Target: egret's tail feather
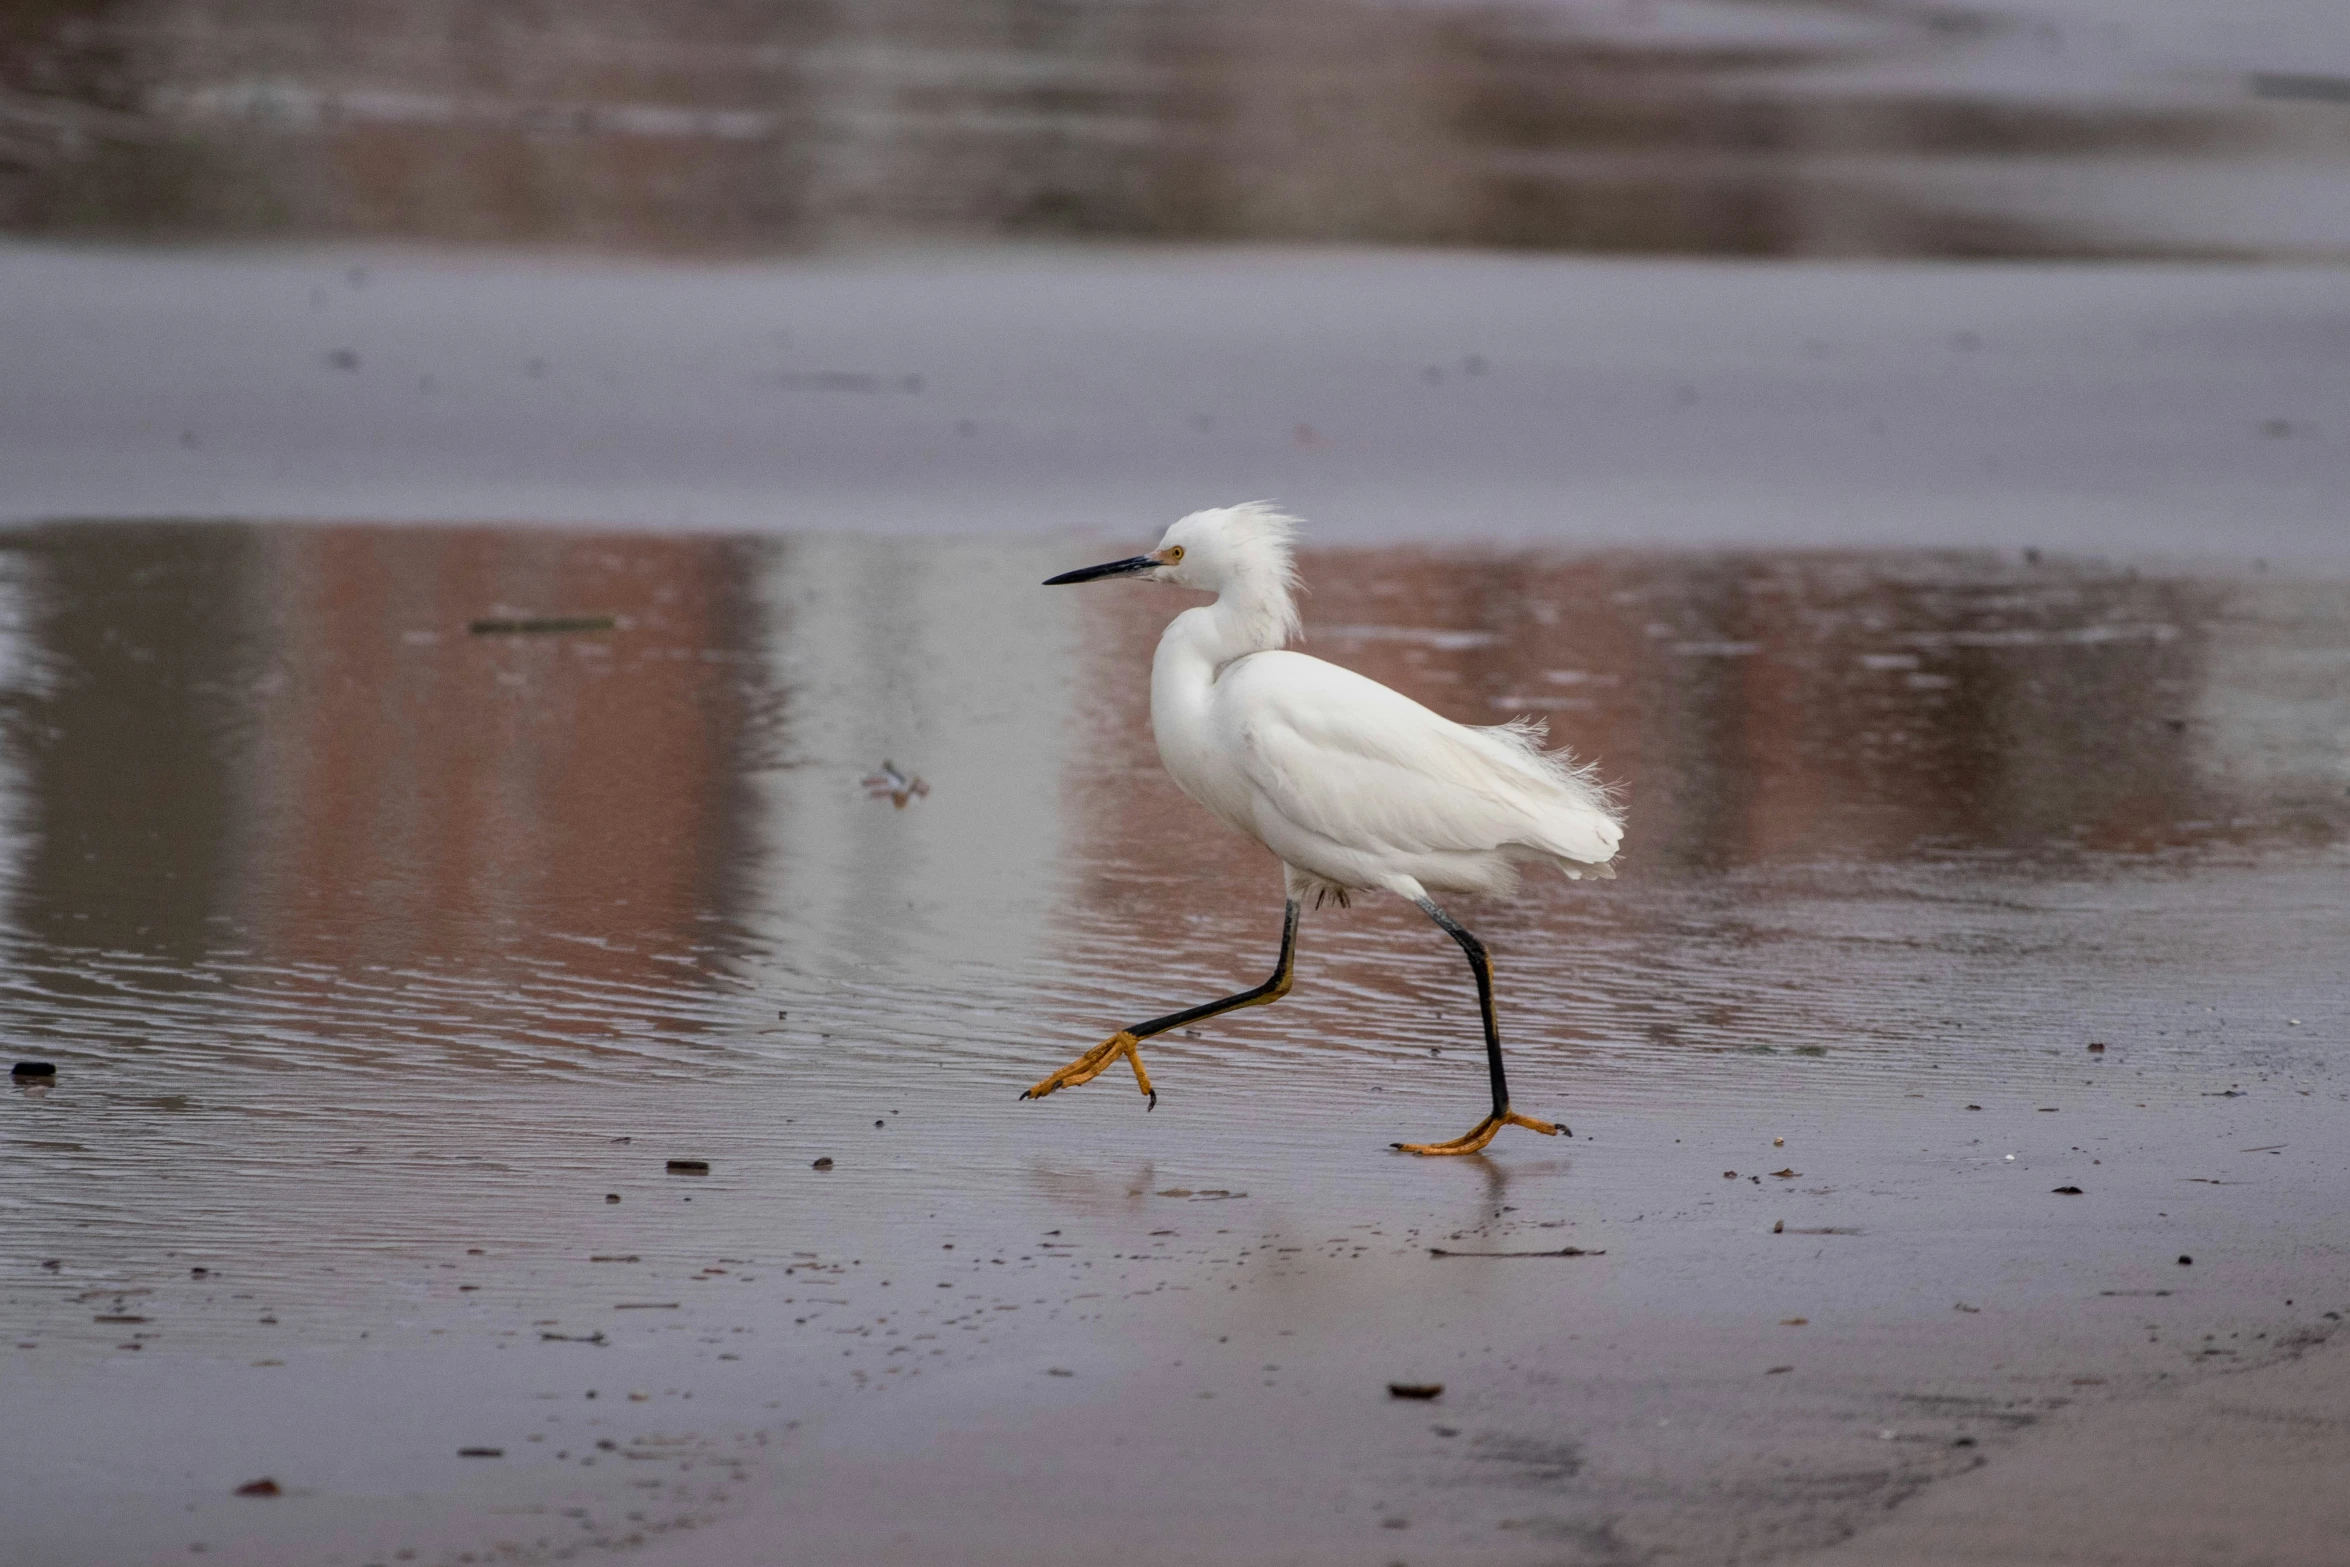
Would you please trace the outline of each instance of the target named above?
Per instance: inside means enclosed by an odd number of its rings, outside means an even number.
[[[1555,860],[1570,879],[1613,879],[1609,865],[1621,840],[1623,811],[1618,792],[1599,777],[1595,766],[1577,761],[1567,749],[1547,750],[1548,728],[1542,720],[1522,717],[1507,724],[1474,729],[1470,732],[1510,765],[1510,772],[1525,782],[1520,801],[1530,819],[1526,844]]]
[[[1613,824],[1619,824],[1624,813],[1619,789],[1601,778],[1596,763],[1579,762],[1567,748],[1548,749],[1548,721],[1523,715],[1504,724],[1479,728],[1476,732],[1493,738],[1508,748],[1514,760],[1530,765],[1542,777],[1557,784],[1576,804],[1605,816]]]

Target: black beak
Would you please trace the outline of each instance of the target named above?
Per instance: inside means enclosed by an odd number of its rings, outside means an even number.
[[[1113,577],[1136,575],[1151,570],[1162,563],[1155,557],[1148,554],[1075,570],[1047,579],[1043,585],[1066,585]]]

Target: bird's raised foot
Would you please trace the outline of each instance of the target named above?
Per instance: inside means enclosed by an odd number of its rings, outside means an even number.
[[[1466,1155],[1482,1151],[1504,1125],[1516,1125],[1548,1136],[1571,1135],[1564,1126],[1535,1119],[1506,1109],[1488,1117],[1466,1135],[1446,1142],[1427,1144],[1396,1143],[1392,1145],[1397,1150],[1424,1156]]]
[[[1021,1100],[1040,1099],[1061,1088],[1079,1086],[1094,1079],[1122,1056],[1132,1065],[1139,1090],[1147,1097],[1149,1109],[1155,1109],[1156,1095],[1139,1058],[1137,1036],[1121,1030],[1068,1066],[1038,1082],[1020,1096]]]

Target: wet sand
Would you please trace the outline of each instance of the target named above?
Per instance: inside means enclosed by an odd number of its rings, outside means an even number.
[[[627,1559],[655,1562],[1545,1562],[1799,1560],[1854,1538],[1852,1560],[2310,1560],[2338,1522],[2340,1316],[2350,1309],[2344,734],[2350,598],[2323,572],[2158,568],[1986,551],[1616,551],[1498,544],[1313,550],[1308,645],[1467,719],[1539,713],[1628,788],[1635,833],[1615,884],[1541,883],[1472,915],[1496,954],[1518,1100],[1575,1130],[1440,1164],[1386,1151],[1473,1121],[1484,1091],[1466,975],[1412,911],[1372,904],[1309,916],[1292,997],[1154,1045],[1155,1113],[1115,1077],[1037,1104],[1014,1095],[1115,1024],[1255,979],[1280,915],[1275,868],[1176,795],[1150,753],[1142,673],[1173,592],[1036,590],[1089,541],[126,523],[17,529],[0,550],[8,1040],[61,1070],[0,1100],[5,1517],[14,1547],[42,1564]],[[475,618],[610,613],[609,633],[471,635]],[[858,783],[885,757],[933,784],[901,811]]]
[[[1273,495],[1311,520],[1321,543],[1520,541],[1567,547],[1995,547],[2251,561],[2350,561],[2339,509],[2350,449],[2341,365],[2350,273],[2337,267],[1755,264],[1363,251],[987,251],[694,268],[363,249],[174,253],[0,246],[0,517],[324,519],[944,536],[1142,533],[1202,504]]]

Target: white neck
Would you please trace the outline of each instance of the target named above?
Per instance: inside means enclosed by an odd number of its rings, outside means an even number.
[[[1163,761],[1179,784],[1212,809],[1222,813],[1214,758],[1206,749],[1211,731],[1206,717],[1220,673],[1237,658],[1281,647],[1296,624],[1289,591],[1279,580],[1245,580],[1227,584],[1215,602],[1184,611],[1170,623],[1159,642],[1153,662],[1151,706],[1154,731]]]
[[[1206,662],[1209,679],[1231,661],[1248,654],[1282,648],[1296,630],[1297,618],[1289,586],[1277,577],[1246,572],[1226,582],[1213,603],[1184,612],[1171,622],[1161,641],[1162,657],[1175,644],[1190,656]]]

